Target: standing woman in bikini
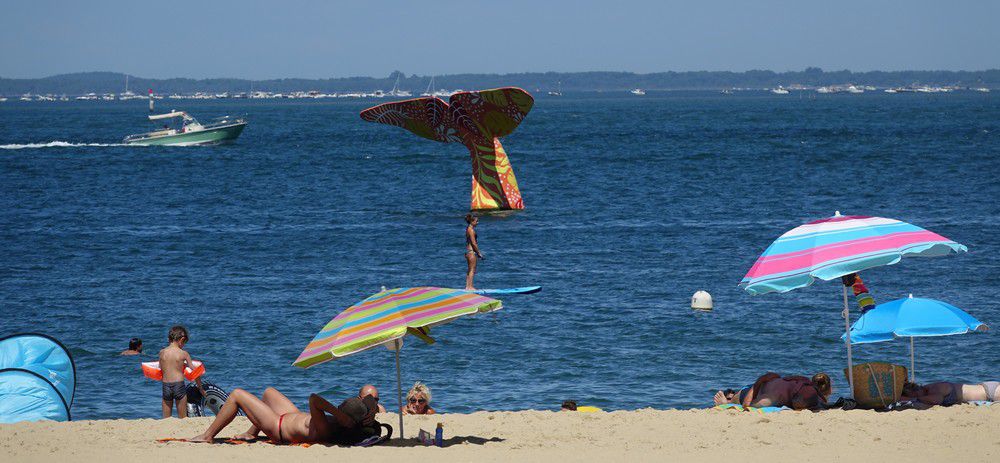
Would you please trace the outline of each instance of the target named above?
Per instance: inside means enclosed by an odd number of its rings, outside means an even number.
[[[467,224],[465,232],[466,247],[465,256],[468,265],[465,290],[474,290],[473,281],[477,264],[477,258],[485,260],[479,248],[475,228],[478,223],[478,218],[470,213],[464,217]]]

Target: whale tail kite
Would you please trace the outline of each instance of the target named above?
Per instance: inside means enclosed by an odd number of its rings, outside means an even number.
[[[532,108],[534,101],[532,96],[520,88],[506,87],[496,89],[471,92],[460,92],[451,96],[448,103],[436,97],[425,97],[382,104],[362,111],[360,115],[363,120],[402,127],[421,137],[444,143],[456,142],[465,145],[470,152],[472,167],[471,210],[517,210],[525,208],[510,162],[498,138],[512,133]]]

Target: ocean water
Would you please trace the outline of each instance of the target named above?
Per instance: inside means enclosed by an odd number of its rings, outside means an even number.
[[[775,96],[749,93],[733,96],[692,92],[651,93],[643,97],[598,94],[538,97],[535,107],[517,131],[503,140],[525,198],[526,210],[504,217],[485,217],[479,228],[485,260],[476,281],[478,287],[544,286],[540,294],[504,297],[504,310],[494,315],[462,319],[434,330],[439,342],[431,347],[408,338],[402,353],[404,387],[423,380],[433,388],[433,405],[440,411],[555,409],[566,398],[608,409],[705,407],[717,388],[744,385],[766,371],[832,374],[836,395],[845,392],[840,286],[830,281],[784,294],[749,296],[736,285],[763,249],[781,233],[806,221],[841,213],[898,217],[968,245],[969,254],[910,260],[864,273],[877,300],[886,301],[912,294],[951,302],[991,325],[1000,326],[998,250],[1000,245],[1000,99],[984,94]],[[314,391],[335,400],[352,394],[365,381],[377,384],[388,407],[395,406],[394,354],[382,347],[306,370],[289,365],[314,334],[340,310],[384,287],[431,285],[460,288],[464,279],[463,218],[469,203],[469,162],[463,146],[431,143],[396,128],[363,123],[356,114],[374,101],[255,101],[162,102],[160,109],[183,108],[202,118],[245,112],[251,123],[236,144],[210,147],[128,147],[115,144],[125,135],[145,130],[145,102],[0,103],[0,334],[27,331],[50,333],[70,347],[78,367],[75,419],[158,417],[160,385],[141,376],[138,358],[117,356],[133,335],[145,339],[147,360],[154,358],[172,324],[185,324],[191,332],[190,352],[208,365],[207,379],[227,389],[277,387],[301,404]],[[992,333],[916,340],[918,380],[1000,380],[998,336]],[[900,341],[858,347],[858,360],[908,361],[908,343]],[[690,295],[701,288],[715,296],[715,310],[703,314],[688,308]]]

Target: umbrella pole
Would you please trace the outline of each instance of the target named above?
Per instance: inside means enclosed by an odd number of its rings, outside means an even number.
[[[914,350],[914,338],[912,335],[910,338],[911,367],[910,370],[911,382],[915,382],[915,373]]]
[[[844,309],[842,314],[845,321],[845,326],[848,367],[848,377],[850,393],[850,397],[853,398],[854,388],[853,368],[852,349],[850,334],[850,323],[847,287],[843,285],[843,295]]]
[[[403,409],[401,387],[400,352],[402,346],[398,339],[396,342],[395,356],[397,377],[397,396],[399,407],[398,411],[399,415],[399,435],[400,439],[404,439],[403,428]]]

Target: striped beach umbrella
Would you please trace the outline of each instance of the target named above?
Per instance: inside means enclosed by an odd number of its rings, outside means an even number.
[[[905,256],[933,257],[968,251],[967,247],[918,226],[888,218],[861,216],[842,216],[838,211],[834,216],[804,224],[783,234],[768,247],[746,274],[739,285],[752,295],[774,292],[784,292],[811,285],[817,278],[826,281],[875,267],[895,264]],[[843,294],[846,341],[850,387],[853,392],[852,358],[847,287],[843,286]]]
[[[401,377],[399,355],[403,337],[410,333],[429,343],[435,342],[429,335],[430,328],[450,321],[461,316],[495,311],[502,308],[501,301],[461,290],[432,287],[414,287],[384,290],[346,309],[323,327],[292,365],[306,368],[382,345],[395,351],[397,375],[397,396],[402,410]],[[403,436],[402,414],[400,416],[400,437]]]

